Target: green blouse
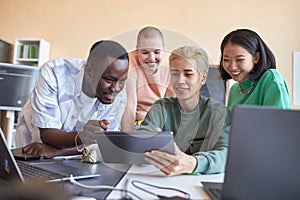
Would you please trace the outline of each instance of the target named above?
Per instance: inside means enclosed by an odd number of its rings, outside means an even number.
[[[242,83],[237,82],[231,87],[228,99],[228,107],[231,112],[235,105],[242,104],[254,105],[263,106],[270,106],[279,108],[290,109],[291,107],[290,97],[288,89],[286,82],[282,76],[277,70],[273,69],[268,69],[259,80],[253,82],[254,86],[251,86],[252,82],[250,79]],[[245,92],[250,89],[252,89],[246,94],[242,94],[241,90]]]
[[[195,156],[197,160],[197,166],[193,172],[208,173],[219,173],[224,172],[228,150],[229,136],[231,120],[231,116],[227,107],[220,103],[214,101],[207,97],[201,96],[198,106],[193,112],[187,113],[182,112],[180,106],[178,99],[173,97],[165,98],[156,101],[148,112],[139,130],[145,130],[152,131],[158,127],[163,131],[172,131],[174,135],[174,140],[181,151]]]

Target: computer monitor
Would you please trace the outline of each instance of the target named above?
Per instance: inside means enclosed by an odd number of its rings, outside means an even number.
[[[32,91],[38,75],[39,68],[37,67],[22,65],[4,63],[0,63],[0,110],[5,110],[20,111],[25,103],[29,97]]]
[[[208,92],[206,92],[206,93],[202,90],[205,89],[205,85],[203,85],[200,91],[201,95],[208,96],[206,97],[210,97],[214,100],[221,103],[226,104],[227,89],[226,82],[220,78],[220,76],[218,68],[220,66],[216,65],[210,65],[209,68],[208,75],[206,81],[207,88]]]
[[[11,59],[11,46],[13,46],[9,43],[1,39],[0,40],[0,62],[2,62],[9,63]]]

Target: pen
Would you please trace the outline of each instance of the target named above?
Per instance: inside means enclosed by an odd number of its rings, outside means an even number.
[[[83,155],[73,155],[71,156],[58,156],[51,158],[54,160],[80,160],[82,156]]]
[[[91,175],[85,175],[79,176],[75,176],[72,178],[76,180],[80,179],[84,179],[98,177],[101,175],[99,174],[93,174]],[[71,179],[71,175],[70,177],[68,177],[56,179],[46,181],[47,183],[58,182],[67,181]]]
[[[55,162],[51,161],[46,161],[44,162],[31,162],[30,165],[44,165],[55,164]]]

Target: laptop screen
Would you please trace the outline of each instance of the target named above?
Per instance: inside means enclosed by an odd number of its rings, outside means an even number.
[[[300,110],[287,110],[275,108],[251,106],[236,106],[233,113],[232,124],[232,129],[230,137],[230,144],[222,195],[222,199],[292,199],[299,199],[300,195],[300,158],[299,154],[300,150]]]
[[[10,150],[8,149],[4,135],[1,129],[0,130],[0,173],[0,178],[7,180],[15,180],[15,179],[19,180],[24,181],[24,180],[12,154]]]

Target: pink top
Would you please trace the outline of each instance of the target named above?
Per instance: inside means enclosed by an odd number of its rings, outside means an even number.
[[[157,72],[153,74],[149,74],[148,72],[144,71],[140,64],[138,59],[137,50],[130,52],[129,55],[129,66],[128,81],[135,82],[136,87],[136,91],[127,91],[128,99],[132,98],[135,94],[137,99],[136,111],[136,115],[135,120],[144,120],[145,116],[152,105],[155,101],[165,96],[172,96],[173,94],[172,90],[168,88],[172,88],[169,86],[170,78],[170,74],[168,62],[163,60],[158,68]]]

